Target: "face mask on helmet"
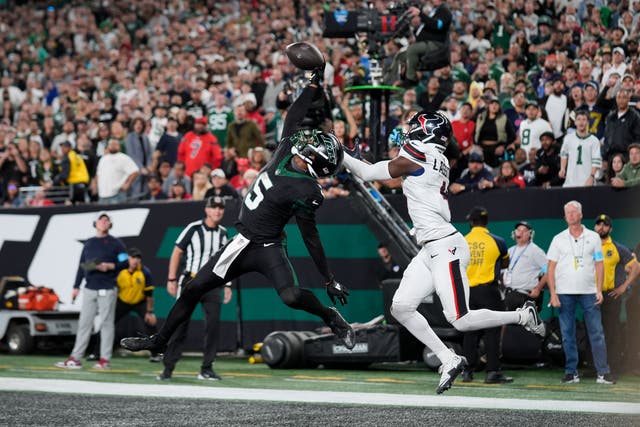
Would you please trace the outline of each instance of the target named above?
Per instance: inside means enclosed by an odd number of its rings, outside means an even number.
[[[294,135],[292,138],[294,144],[291,149],[292,154],[299,156],[307,165],[310,175],[316,178],[325,177],[335,174],[342,163],[343,157],[343,152],[341,144],[333,134],[315,130],[303,130]]]
[[[408,122],[410,129],[405,134],[403,139],[405,143],[410,143],[417,148],[425,144],[435,144],[445,149],[452,134],[452,128],[449,119],[443,114],[439,112],[423,111],[413,116]]]

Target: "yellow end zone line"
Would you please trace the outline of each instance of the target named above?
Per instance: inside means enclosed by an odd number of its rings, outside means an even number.
[[[296,375],[291,378],[298,379],[309,379],[313,380],[334,381],[342,381],[346,379],[345,377],[323,377],[319,376],[303,375]]]
[[[465,383],[461,382],[456,382],[453,384],[457,387],[469,387],[467,386],[474,387],[489,387],[489,388],[493,387],[493,388],[501,386],[503,384],[489,384],[478,382],[469,382]]]
[[[526,388],[541,389],[563,390],[583,390],[584,388],[579,386],[557,385],[527,385],[523,386]]]
[[[407,384],[414,384],[418,382],[414,380],[401,380],[390,378],[379,378],[377,379],[365,379],[365,381],[375,383],[388,383]]]
[[[235,377],[245,377],[264,378],[269,378],[273,377],[272,375],[264,374],[255,374],[243,373],[226,372],[220,374],[224,376]]]
[[[297,380],[306,380],[329,381],[344,381],[348,378],[342,377],[334,377],[328,376],[328,377],[305,375],[297,375],[290,377]],[[390,378],[370,378],[363,381],[373,383],[386,383],[409,384],[413,384],[417,382],[413,380],[401,380]]]

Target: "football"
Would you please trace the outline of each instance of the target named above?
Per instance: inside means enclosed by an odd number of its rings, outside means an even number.
[[[324,56],[318,48],[312,44],[305,42],[296,42],[287,46],[286,53],[289,59],[293,65],[300,69],[310,71],[324,66]]]

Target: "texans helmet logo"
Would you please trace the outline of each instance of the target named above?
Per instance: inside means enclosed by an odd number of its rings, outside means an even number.
[[[432,117],[428,118],[422,113],[418,118],[419,123],[423,131],[427,137],[424,142],[431,140],[435,136],[433,131],[439,128],[445,124],[445,118],[441,115],[436,113]]]

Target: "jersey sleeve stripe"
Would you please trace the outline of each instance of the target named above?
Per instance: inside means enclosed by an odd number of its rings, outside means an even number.
[[[424,162],[426,161],[426,156],[413,147],[408,143],[407,143],[402,146],[403,150],[409,154],[412,157],[417,160]]]

